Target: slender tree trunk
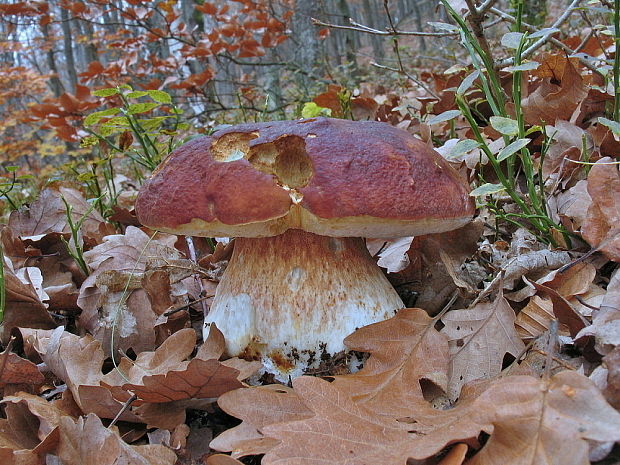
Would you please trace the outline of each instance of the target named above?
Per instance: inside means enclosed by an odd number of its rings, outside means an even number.
[[[296,43],[296,49],[294,53],[294,59],[308,74],[301,75],[301,83],[307,92],[309,87],[315,80],[317,76],[323,74],[323,67],[319,60],[319,42],[316,32],[316,28],[311,21],[311,17],[317,17],[319,12],[319,3],[314,0],[296,0],[292,22],[293,36]]]
[[[71,89],[74,94],[77,87],[77,75],[73,50],[73,40],[71,26],[72,19],[70,18],[68,10],[64,8],[61,8],[61,22],[63,34],[63,41],[66,66],[66,70]]]
[[[51,74],[48,84],[53,93],[56,97],[60,96],[64,91],[64,87],[59,77],[58,70],[55,58],[55,51],[53,46],[53,42],[50,36],[49,24],[45,24],[41,26],[42,34],[45,40],[50,46],[50,47],[46,54],[47,64]]]
[[[378,13],[376,8],[371,4],[370,0],[363,0],[362,3],[365,19],[367,25],[372,28],[378,29]],[[382,37],[375,35],[370,35],[370,39],[373,52],[375,59],[379,59],[384,55],[383,42]]]

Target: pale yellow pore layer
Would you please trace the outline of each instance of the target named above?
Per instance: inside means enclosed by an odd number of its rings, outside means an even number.
[[[292,204],[288,213],[282,216],[259,222],[231,225],[216,221],[207,222],[200,219],[193,219],[190,223],[172,228],[159,228],[165,232],[193,236],[224,237],[266,237],[279,235],[290,229],[299,229],[321,235],[335,237],[354,237],[387,238],[422,235],[453,230],[465,225],[471,220],[471,216],[444,219],[430,218],[423,218],[418,220],[394,219],[379,218],[366,215],[327,219],[318,217],[296,204]]]
[[[279,380],[287,381],[289,375],[301,375],[305,369],[317,366],[323,357],[328,357],[345,350],[343,339],[357,328],[389,318],[404,304],[369,254],[362,239],[325,237],[297,230],[290,230],[281,235],[262,239],[237,238],[233,255],[221,281],[206,321],[204,336],[208,336],[210,322],[214,322],[226,337],[228,355],[241,355],[262,360],[268,371],[274,372]]]

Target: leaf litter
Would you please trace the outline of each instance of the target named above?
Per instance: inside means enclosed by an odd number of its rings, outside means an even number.
[[[577,63],[559,54],[541,58],[522,107],[530,125],[544,119],[553,142],[545,160],[535,159],[544,178],[549,214],[579,239],[555,248],[545,246],[526,230],[497,225],[493,213],[481,205],[477,220],[455,232],[386,241],[367,241],[367,246],[407,304],[393,318],[359,329],[345,339],[353,372],[292,379],[289,385],[263,383],[259,377],[260,362],[226,357],[224,335],[212,328],[208,341],[201,341],[201,290],[214,289],[235,244],[219,242],[192,260],[177,237],[141,229],[129,209],[117,212],[121,230],[106,222],[73,187],[48,188],[25,210],[14,212],[0,231],[4,252],[7,299],[2,341],[11,348],[0,354],[0,382],[3,416],[0,420],[0,462],[40,465],[52,458],[67,465],[121,463],[170,464],[177,463],[238,464],[247,457],[262,456],[262,464],[463,464],[583,464],[602,459],[620,438],[620,327],[619,176],[615,161],[617,142],[606,127],[586,119],[588,109],[598,109],[607,97],[596,94]],[[428,119],[455,110],[454,89],[465,75],[431,75],[439,100],[408,92],[398,95],[366,89],[353,108],[354,113],[422,133],[425,140],[444,135],[443,155],[472,180],[487,162],[460,116],[453,134],[445,121],[430,126],[416,123],[403,109],[409,106],[428,112],[427,102],[435,100]],[[71,205],[74,222],[86,215],[78,240],[84,248],[88,275],[76,265],[62,239],[71,240],[63,198]],[[496,156],[506,144],[496,130],[488,126],[484,132]],[[334,107],[339,90],[333,87],[318,100]],[[535,152],[538,142],[534,138],[527,146]],[[582,165],[586,151],[593,165]]]

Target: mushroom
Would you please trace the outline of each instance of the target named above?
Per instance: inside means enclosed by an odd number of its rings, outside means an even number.
[[[461,227],[472,219],[474,208],[468,185],[439,154],[408,133],[382,122],[316,118],[230,126],[207,137],[196,138],[174,151],[141,188],[136,205],[137,216],[145,226],[176,234],[236,238],[233,254],[219,284],[204,327],[205,339],[213,322],[224,333],[228,355],[262,360],[266,370],[284,381],[345,350],[343,339],[357,328],[389,318],[404,304],[366,249],[363,238],[385,238],[443,232]]]

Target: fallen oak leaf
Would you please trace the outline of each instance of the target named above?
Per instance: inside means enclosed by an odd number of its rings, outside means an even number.
[[[387,320],[360,328],[345,339],[345,345],[350,349],[371,354],[361,370],[354,374],[335,377],[334,385],[346,391],[355,402],[383,415],[407,416],[417,411],[420,407],[420,403],[427,405],[420,383],[423,379],[430,382],[443,391],[447,390],[448,380],[447,376],[449,351],[448,346],[448,338],[434,329],[435,320],[420,308],[406,308],[398,311],[395,316]]]
[[[512,465],[581,465],[589,463],[587,440],[604,441],[620,441],[620,414],[607,403],[594,383],[584,376],[572,371],[562,371],[546,381],[527,376],[510,376],[497,380],[475,401],[480,407],[491,411],[493,428],[487,431],[491,436],[483,449],[469,461],[467,465],[503,465],[508,463]]]
[[[243,463],[236,459],[228,455],[220,454],[216,454],[208,457],[206,463],[208,465],[243,465]]]
[[[23,327],[43,329],[51,329],[57,326],[56,322],[52,318],[43,304],[39,299],[38,295],[32,284],[24,284],[8,267],[4,267],[4,284],[6,295],[6,302],[3,322],[2,339],[5,343],[8,339],[12,328],[17,327]]]
[[[491,378],[500,373],[504,357],[507,352],[517,358],[524,346],[515,329],[515,313],[500,291],[494,302],[486,303],[479,303],[471,308],[463,310],[453,310],[445,314],[441,320],[445,325],[440,332],[449,338],[450,356],[450,364],[448,390],[449,399],[457,399],[462,386],[469,381],[482,378]]]
[[[85,215],[81,230],[84,235],[96,240],[100,240],[102,236],[100,228],[104,224],[104,232],[109,230],[105,225],[105,220],[84,198],[80,192],[71,188],[61,187],[57,190],[50,188],[43,190],[35,201],[26,209],[22,209],[11,212],[8,223],[9,227],[21,237],[36,240],[42,236],[52,233],[69,233],[70,229],[68,223],[66,206],[62,200],[63,196],[71,208],[71,217],[75,224]]]
[[[596,248],[611,260],[620,262],[620,173],[610,157],[606,157],[597,161],[592,167],[588,175],[587,189],[592,201],[588,209],[586,219],[582,227],[582,236],[589,244]]]
[[[433,456],[450,443],[475,439],[481,430],[491,425],[481,425],[476,421],[484,418],[483,412],[476,414],[471,401],[446,412],[434,411],[441,420],[440,424],[434,431],[421,433],[413,428],[415,421],[400,421],[379,415],[352,400],[345,391],[324,380],[303,376],[293,380],[294,389],[301,399],[314,414],[311,418],[265,426],[261,432],[267,436],[281,441],[263,457],[263,465],[313,465],[317,463],[329,463],[334,465],[367,464],[403,465],[409,458],[421,460]]]
[[[156,343],[155,328],[159,315],[155,312],[147,294],[140,284],[141,278],[147,268],[147,262],[153,257],[174,260],[181,258],[181,254],[173,247],[177,236],[161,235],[153,239],[138,228],[129,225],[124,233],[105,236],[102,243],[84,253],[85,260],[92,272],[82,285],[77,303],[83,310],[79,319],[79,324],[101,342],[106,355],[110,355],[113,329],[117,331],[115,337],[118,347],[126,351],[131,348],[137,353],[153,349]],[[127,283],[127,275],[134,275],[133,288],[128,288],[126,293],[122,291]],[[175,294],[181,296],[185,294],[182,289],[175,289]],[[183,288],[180,282],[173,286]]]
[[[50,333],[34,331],[35,342],[34,347],[48,367],[54,374],[66,383],[80,409],[85,413],[94,413],[103,418],[114,418],[122,408],[123,404],[114,399],[109,391],[98,384],[103,376],[102,371],[103,363],[105,358],[99,342],[88,335],[81,338],[65,331],[63,327],[59,327]],[[140,419],[127,410],[120,418],[125,421],[140,422]]]
[[[533,92],[521,100],[525,121],[530,125],[539,125],[543,120],[548,124],[552,124],[557,120],[564,120],[568,121],[577,107],[588,96],[588,90],[581,75],[569,59],[564,57],[560,57],[554,61],[555,57],[545,58],[542,64],[550,72],[544,77],[540,86]]]
[[[6,353],[6,351],[0,354],[0,387],[1,387],[7,384],[30,384],[34,385],[41,384],[45,381],[45,378],[36,365],[30,361],[20,357],[14,353]],[[2,363],[3,357],[6,357],[6,361]]]
[[[58,448],[58,456],[64,465],[113,465],[124,463],[135,465],[173,465],[177,459],[176,453],[162,445],[147,445],[133,446],[126,444],[115,430],[104,427],[99,418],[95,414],[90,414],[86,418],[78,417],[77,422],[68,417],[63,417],[60,422],[60,440]]]
[[[232,452],[232,457],[242,457],[248,455],[264,454],[279,442],[275,439],[264,436],[260,431],[267,425],[297,420],[312,417],[312,411],[307,408],[296,393],[289,387],[278,385],[267,385],[231,391],[221,396],[218,400],[218,404],[225,412],[242,420],[241,424],[223,432],[211,441],[210,447],[215,450],[223,452]]]
[[[579,313],[575,311],[567,300],[554,289],[544,285],[534,282],[530,282],[530,284],[538,291],[548,296],[551,300],[553,304],[553,312],[559,322],[567,326],[570,332],[571,337],[575,337],[587,324],[585,320]]]
[[[197,398],[215,398],[231,390],[243,387],[242,383],[238,379],[239,371],[233,368],[227,367],[217,360],[207,360],[193,359],[188,364],[185,369],[176,371],[169,371],[165,374],[149,375],[142,377],[141,385],[128,383],[121,386],[123,390],[132,392],[137,395],[139,401],[154,403],[158,403]]]

